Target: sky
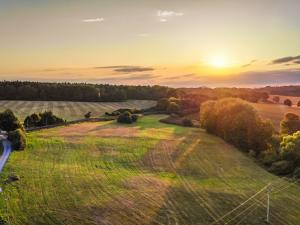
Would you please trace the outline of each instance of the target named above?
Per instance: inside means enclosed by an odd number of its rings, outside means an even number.
[[[158,84],[176,87],[221,86],[256,86],[300,84],[300,0],[133,0],[0,0],[0,80],[26,80],[60,82],[64,81],[77,82],[146,85]]]

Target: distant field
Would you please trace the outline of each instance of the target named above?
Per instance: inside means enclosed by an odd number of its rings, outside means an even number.
[[[108,111],[113,111],[120,108],[147,108],[155,105],[155,101],[145,100],[131,100],[124,102],[75,102],[53,101],[7,101],[0,101],[0,112],[8,108],[12,110],[23,120],[26,116],[35,112],[42,112],[47,110],[51,110],[57,115],[65,119],[70,120],[79,119],[83,118],[83,115],[90,111],[92,112],[92,116],[99,116]]]
[[[284,116],[287,112],[291,112],[296,114],[300,116],[300,108],[293,107],[289,107],[281,104],[271,104],[259,103],[257,104],[252,104],[262,117],[266,119],[270,119],[273,123],[275,128],[278,130],[280,129],[280,122],[284,117]]]
[[[4,190],[0,199],[0,215],[12,225],[37,224],[109,224],[113,225],[171,224],[211,224],[239,205],[270,182],[275,181],[271,198],[270,224],[283,225],[297,225],[300,220],[300,187],[274,176],[260,167],[250,158],[218,138],[210,135],[200,129],[180,127],[157,122],[163,116],[145,116],[133,125],[120,125],[114,122],[85,123],[35,132],[28,134],[28,148],[21,152],[13,152],[0,178]],[[218,224],[227,224],[262,225],[266,215],[266,194],[265,190],[237,210],[220,220]],[[3,186],[3,181],[12,173],[19,175],[21,180]]]
[[[297,107],[297,104],[299,100],[300,102],[300,97],[298,96],[290,96],[274,95],[270,95],[269,99],[271,102],[274,96],[279,96],[280,98],[280,99],[279,103],[283,104],[284,100],[289,99],[292,101],[293,107]]]

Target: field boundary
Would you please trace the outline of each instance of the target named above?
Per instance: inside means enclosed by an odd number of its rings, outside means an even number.
[[[53,128],[55,127],[66,126],[79,123],[88,122],[98,122],[111,121],[116,119],[114,118],[90,118],[88,119],[81,119],[77,120],[67,121],[66,122],[57,124],[44,126],[40,127],[36,127],[30,128],[25,129],[26,132],[30,132],[40,130]]]

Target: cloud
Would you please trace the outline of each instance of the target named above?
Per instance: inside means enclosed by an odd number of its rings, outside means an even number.
[[[245,68],[250,66],[254,64],[257,60],[253,60],[251,61],[247,64],[242,65],[241,68]]]
[[[112,69],[116,72],[125,73],[130,73],[141,72],[150,71],[154,71],[155,69],[151,67],[132,66],[106,66],[104,67],[94,67],[94,69]]]
[[[186,78],[195,78],[197,75],[193,73],[190,74],[178,75],[166,77],[166,79],[171,80],[179,79]]]
[[[100,17],[102,18],[97,18],[83,19],[82,22],[87,23],[100,23],[104,21],[104,18]]]
[[[175,17],[180,17],[184,15],[184,13],[180,12],[171,11],[165,10],[159,10],[157,13],[157,17],[158,17],[160,22],[167,22],[170,18]]]
[[[270,63],[273,64],[281,64],[285,63],[294,62],[294,64],[296,60],[296,63],[299,59],[300,61],[300,55],[296,56],[292,56],[284,57],[276,59],[275,59]]]

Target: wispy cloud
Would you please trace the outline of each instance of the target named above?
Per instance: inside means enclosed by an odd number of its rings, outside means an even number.
[[[257,60],[253,60],[248,63],[241,66],[241,68],[245,68],[250,66],[254,64]]]
[[[180,12],[171,11],[165,10],[160,10],[157,12],[157,16],[160,22],[167,22],[170,18],[175,17],[180,17],[184,15],[184,13]]]
[[[83,19],[82,22],[87,23],[100,23],[104,21],[104,18],[100,17],[102,18],[95,18]]]
[[[122,66],[110,66],[98,67],[94,67],[94,69],[112,69],[116,72],[125,73],[131,73],[140,72],[151,71],[155,70],[154,68],[150,67],[133,66],[126,66],[120,65]]]
[[[300,55],[296,56],[292,56],[284,57],[272,60],[271,64],[277,64],[290,63],[294,63],[298,64],[297,63],[300,59]]]

